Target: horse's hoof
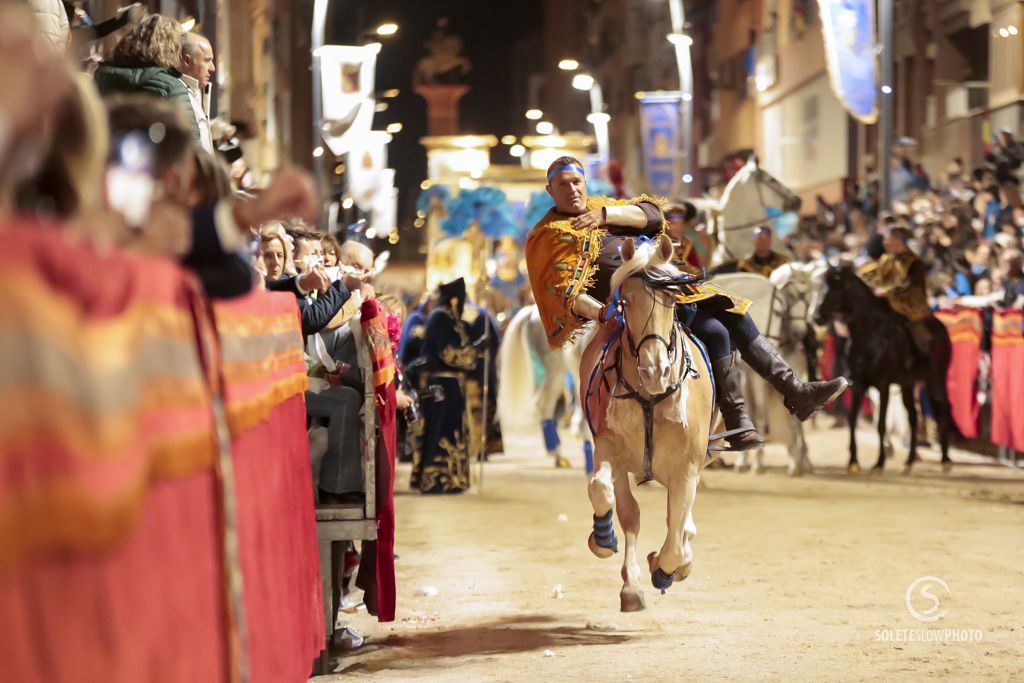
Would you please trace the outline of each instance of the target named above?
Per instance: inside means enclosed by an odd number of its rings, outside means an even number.
[[[686,564],[685,564],[678,568],[673,572],[672,577],[674,582],[682,582],[690,575],[693,565],[692,561]]]
[[[595,535],[592,531],[588,539],[588,547],[594,555],[601,559],[606,559],[616,554],[616,550],[598,545],[596,539]]]
[[[555,461],[555,465],[556,469],[568,469],[572,467],[572,466],[569,460],[563,456],[556,456]]]
[[[848,474],[859,474],[861,471],[860,465],[856,463],[848,464]]]
[[[789,470],[788,475],[791,477],[802,477],[804,473],[801,467],[796,467]]]
[[[875,465],[877,466],[872,467],[870,471],[870,476],[881,476],[884,474],[884,470],[883,466]]]
[[[912,466],[908,464],[901,469],[900,475],[903,476],[909,476],[912,472]]]
[[[665,572],[659,567],[654,569],[651,576],[652,585],[663,593],[674,584],[673,576]]]
[[[645,597],[643,591],[627,592],[624,591],[620,593],[620,612],[635,612],[642,611],[646,609]]]
[[[951,472],[953,467],[953,461],[945,461],[941,463],[942,472],[947,473]]]
[[[751,469],[751,473],[757,475],[763,475],[765,474],[765,470],[760,467],[756,467],[758,468],[753,468]]]

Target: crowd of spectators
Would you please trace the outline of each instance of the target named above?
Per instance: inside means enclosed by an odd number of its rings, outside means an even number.
[[[1024,273],[1022,269],[1024,218],[1020,178],[1024,147],[1009,131],[1004,131],[980,165],[968,170],[961,159],[951,160],[940,178],[929,177],[922,167],[901,156],[894,159],[891,189],[893,200],[892,212],[879,212],[877,180],[861,186],[851,183],[843,201],[833,206],[819,199],[816,214],[803,220],[798,231],[786,239],[796,257],[808,260],[822,256],[841,256],[860,262],[882,254],[882,237],[887,227],[902,226],[913,232],[909,246],[929,265],[928,289],[932,307],[972,306],[981,308],[1024,305]]]
[[[234,298],[261,288],[294,293],[307,351],[310,388],[306,395],[308,427],[319,454],[313,472],[319,503],[360,505],[364,499],[363,444],[366,386],[374,374],[358,351],[361,303],[375,298],[388,319],[395,351],[401,326],[402,305],[374,290],[375,258],[369,247],[359,242],[342,242],[312,229],[319,205],[310,176],[302,171],[282,167],[261,188],[253,182],[229,123],[210,118],[209,91],[216,64],[211,43],[198,32],[185,32],[174,18],[148,13],[138,4],[123,9],[107,22],[95,25],[72,3],[55,0],[0,0],[0,211],[6,219],[59,227],[71,238],[87,240],[102,249],[117,249],[177,260],[195,274],[207,297]],[[112,33],[113,50],[106,54],[92,41]],[[399,385],[396,406],[407,410],[412,397]],[[357,634],[345,632],[351,646],[362,642]]]

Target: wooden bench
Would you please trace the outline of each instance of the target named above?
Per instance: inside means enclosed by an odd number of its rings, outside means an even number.
[[[376,540],[375,462],[376,458],[376,397],[373,384],[373,377],[369,346],[358,327],[359,323],[355,318],[352,322],[357,345],[357,356],[364,380],[364,393],[362,407],[362,457],[365,500],[364,504],[334,505],[318,505],[316,509],[316,522],[320,565],[322,578],[326,644],[321,653],[320,666],[322,675],[329,672],[330,647],[335,624],[335,619],[341,600],[341,587],[338,581],[344,558],[344,550],[340,544],[350,541]]]

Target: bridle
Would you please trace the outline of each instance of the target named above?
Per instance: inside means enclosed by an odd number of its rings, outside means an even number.
[[[668,340],[658,333],[645,334],[637,343],[628,322],[628,301],[619,301],[617,317],[621,328],[615,333],[618,337],[624,331],[631,355],[639,372],[641,365],[640,353],[646,343],[660,343],[666,348],[672,368],[678,368],[676,380],[661,393],[651,394],[631,384],[622,371],[623,343],[617,344],[615,361],[608,369],[616,372],[616,386],[610,388],[609,398],[635,401],[642,410],[644,417],[644,480],[653,479],[654,409],[661,403],[679,392],[683,382],[690,377],[700,378],[693,357],[686,346],[681,326],[675,318],[675,301],[673,296],[666,304],[661,298],[663,292],[645,283],[646,290],[652,294],[654,305],[642,330],[646,330],[657,307],[670,309],[673,317],[672,331]],[[603,365],[604,353],[598,366]],[[612,340],[605,347],[606,352]],[[613,300],[618,299],[617,292]],[[623,390],[619,392],[620,384]]]

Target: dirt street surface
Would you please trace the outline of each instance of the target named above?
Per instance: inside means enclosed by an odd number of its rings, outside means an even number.
[[[1024,474],[954,450],[955,470],[943,476],[930,449],[911,477],[898,476],[905,454],[899,450],[883,477],[845,474],[846,433],[829,429],[810,433],[810,452],[817,473],[794,479],[786,477],[781,447],[771,446],[765,475],[708,469],[696,501],[695,567],[690,577],[661,596],[645,576],[647,611],[619,613],[621,551],[616,557],[599,561],[585,546],[592,519],[577,448],[565,443],[566,452],[576,455],[573,470],[555,470],[544,456],[539,435],[509,439],[508,453],[487,463],[482,490],[453,497],[425,497],[404,491],[409,468],[399,470],[397,547],[398,619],[382,625],[361,611],[347,622],[368,638],[365,647],[338,660],[335,674],[315,681],[364,679],[395,681],[469,681],[896,680],[1023,680],[1024,664]],[[660,547],[665,535],[665,494],[658,485],[645,485],[637,493],[641,508],[640,557]],[[865,433],[861,449],[862,467],[874,464],[875,438]],[[928,623],[908,611],[908,590],[919,577],[937,577],[920,582],[910,592],[909,603]],[[435,596],[421,595],[425,587],[436,587]]]

